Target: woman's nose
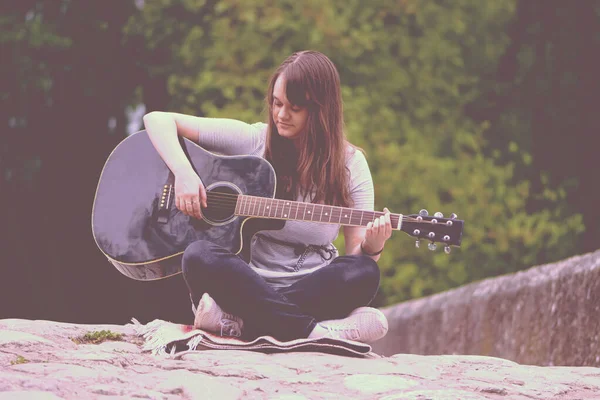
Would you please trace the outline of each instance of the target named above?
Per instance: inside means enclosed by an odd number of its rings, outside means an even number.
[[[285,108],[285,106],[281,107],[278,113],[278,117],[281,119],[285,119],[287,116],[287,112]]]

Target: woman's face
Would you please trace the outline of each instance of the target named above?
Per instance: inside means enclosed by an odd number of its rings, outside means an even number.
[[[306,126],[308,117],[308,111],[306,107],[300,107],[289,103],[286,96],[285,76],[280,75],[275,82],[273,93],[272,116],[279,132],[280,136],[293,140],[299,138]]]

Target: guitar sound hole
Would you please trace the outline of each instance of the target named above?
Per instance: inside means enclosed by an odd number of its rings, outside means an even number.
[[[235,216],[235,209],[238,193],[234,188],[225,185],[221,186],[217,186],[207,189],[207,201],[208,207],[201,210],[205,219],[213,223],[224,223],[231,219]]]

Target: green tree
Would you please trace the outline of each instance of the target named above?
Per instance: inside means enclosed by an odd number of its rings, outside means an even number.
[[[575,251],[592,251],[597,249],[600,236],[600,191],[595,183],[595,146],[589,144],[598,136],[598,120],[597,105],[600,100],[600,82],[597,77],[600,66],[600,58],[596,56],[600,51],[600,0],[584,0],[570,4],[558,0],[532,1],[521,0],[518,4],[515,14],[506,30],[511,42],[483,86],[485,95],[469,106],[468,114],[477,120],[490,120],[492,125],[485,135],[494,149],[499,149],[503,158],[515,162],[517,176],[531,181],[533,192],[542,195],[528,202],[527,209],[532,210],[547,208],[547,196],[554,197],[547,191],[548,187],[557,188],[554,192],[566,194],[566,206],[582,214],[587,229]]]

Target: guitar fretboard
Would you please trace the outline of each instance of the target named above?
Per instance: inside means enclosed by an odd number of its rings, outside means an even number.
[[[385,214],[382,212],[363,210],[341,207],[285,200],[245,195],[241,195],[237,198],[235,215],[277,219],[305,221],[355,226],[364,226]],[[402,214],[391,214],[391,221],[393,229],[400,229]]]

